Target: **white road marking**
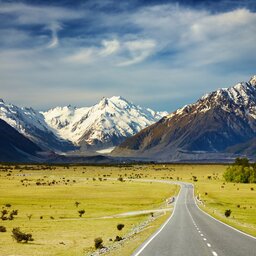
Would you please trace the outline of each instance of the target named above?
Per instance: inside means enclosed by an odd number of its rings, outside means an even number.
[[[201,236],[204,236],[202,233]]]
[[[212,253],[214,256],[218,256],[218,254],[214,251],[212,251]]]
[[[195,199],[196,198],[193,198],[196,206],[197,206],[198,209],[206,215],[218,222],[238,232],[241,234],[242,234],[253,239],[256,239],[256,237],[253,236],[248,234],[233,227],[217,219],[206,212],[199,207]],[[194,190],[194,184],[192,184],[193,188]]]
[[[208,245],[206,246],[211,247],[211,244],[209,243],[206,244]]]
[[[180,187],[180,189],[174,205],[174,207],[171,215],[167,220],[157,232],[151,236],[151,237],[138,252],[134,254],[134,256],[138,256],[148,245],[164,228],[169,222],[173,216],[175,212],[176,207],[178,199],[179,199],[180,193],[182,190],[182,185],[178,183],[173,183],[179,185]]]
[[[204,238],[202,239],[205,241],[208,239]]]

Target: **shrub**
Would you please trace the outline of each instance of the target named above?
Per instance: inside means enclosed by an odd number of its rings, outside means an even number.
[[[117,228],[120,232],[124,227],[126,225],[122,224],[117,224]]]
[[[83,214],[85,214],[85,210],[79,210],[78,213],[79,213],[79,217],[82,217]]]
[[[192,176],[193,181],[195,182],[199,181],[198,180],[196,176]]]
[[[113,241],[118,241],[116,242],[123,240],[123,238],[119,236],[116,236],[115,240]]]
[[[0,226],[0,232],[6,232],[6,227],[2,226]]]
[[[122,177],[119,177],[117,180],[121,182],[123,182],[124,181]]]
[[[97,237],[99,238],[95,238],[94,241],[95,248],[98,249],[103,248],[103,241],[101,237]]]
[[[15,228],[13,228],[12,232],[12,236],[18,243],[24,241],[26,244],[29,241],[34,241],[33,237],[32,239],[32,234],[28,234],[21,232],[19,227]]]
[[[243,165],[235,165],[229,166],[226,170],[223,175],[224,179],[229,182],[242,183],[256,183],[256,167],[255,165],[247,166],[245,164]]]
[[[231,210],[229,209],[225,211],[225,216],[228,217],[231,215]]]
[[[80,203],[81,202],[76,201],[75,204],[76,207],[78,207]]]

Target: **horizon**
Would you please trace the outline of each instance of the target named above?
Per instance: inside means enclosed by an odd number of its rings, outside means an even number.
[[[22,1],[0,1],[0,29],[3,36],[0,40],[0,57],[1,97],[6,102],[20,106],[31,107],[38,110],[46,110],[53,107],[70,105],[79,107],[90,106],[97,103],[103,97],[121,96],[135,104],[158,111],[172,112],[185,105],[192,103],[205,94],[220,88],[231,86],[242,81],[248,81],[255,73],[256,60],[252,53],[255,52],[256,30],[256,1],[229,1],[223,0],[213,1],[143,1],[133,0],[128,3],[111,0],[99,1],[35,1]]]

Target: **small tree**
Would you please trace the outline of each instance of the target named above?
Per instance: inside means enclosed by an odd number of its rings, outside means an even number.
[[[231,210],[229,209],[225,211],[225,216],[228,217],[231,215]]]
[[[122,224],[117,224],[117,228],[120,232],[124,227],[126,225]]]
[[[79,210],[78,213],[79,213],[79,217],[82,217],[83,214],[85,214],[85,210]]]
[[[81,202],[76,201],[75,204],[76,207],[78,207],[80,203]]]
[[[96,238],[94,240],[94,244],[96,249],[100,249],[103,248],[103,241],[101,237]]]
[[[24,241],[26,244],[29,241],[34,241],[33,237],[32,239],[32,234],[28,234],[21,232],[19,227],[15,228],[13,228],[12,232],[12,236],[18,243]]]
[[[6,227],[2,226],[0,226],[0,232],[6,232]]]

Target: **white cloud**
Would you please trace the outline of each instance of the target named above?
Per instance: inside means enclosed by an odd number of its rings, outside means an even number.
[[[102,43],[103,48],[99,51],[99,55],[103,56],[104,57],[111,55],[114,53],[116,53],[120,48],[120,42],[118,40],[114,39],[115,40],[103,40]]]
[[[87,49],[83,49],[76,53],[70,56],[65,58],[64,60],[71,63],[86,64],[88,64],[94,61],[96,56],[95,55],[95,49],[91,48],[85,48]]]
[[[124,49],[127,49],[131,58],[128,59],[117,64],[117,66],[127,66],[135,64],[143,61],[147,58],[153,53],[156,46],[156,42],[153,40],[137,40],[135,41],[129,41],[124,43]]]
[[[83,12],[70,10],[65,8],[59,7],[38,6],[34,6],[21,3],[0,3],[0,14],[9,14],[13,15],[13,22],[24,25],[31,24],[51,24],[54,22],[62,20],[71,20],[80,18],[84,17],[85,13]]]
[[[67,57],[64,60],[71,63],[84,64],[89,64],[98,60],[99,61],[112,55],[119,51],[120,47],[120,43],[118,40],[114,39],[112,40],[104,40],[101,42],[101,46],[97,47],[89,47],[83,48]]]
[[[47,48],[54,48],[58,46],[59,42],[58,35],[57,36],[58,31],[62,28],[58,23],[54,23],[49,26],[49,30],[51,31],[52,35],[51,41],[48,45]]]
[[[0,64],[1,92],[4,92],[3,97],[19,100],[20,96],[18,88],[24,92],[24,102],[33,101],[34,106],[38,105],[70,102],[76,105],[76,96],[80,105],[89,105],[82,98],[96,102],[101,95],[122,95],[131,100],[136,99],[139,104],[142,99],[145,106],[149,102],[154,102],[156,97],[160,99],[166,99],[164,104],[161,100],[154,104],[159,104],[175,107],[173,101],[177,105],[190,102],[205,93],[217,87],[225,86],[249,78],[255,71],[256,61],[255,57],[256,25],[256,14],[246,9],[240,9],[218,13],[212,13],[206,10],[190,9],[171,4],[146,7],[111,14],[98,12],[88,18],[88,11],[46,6],[39,7],[22,4],[0,4],[0,13],[10,14],[13,19],[8,19],[1,30],[0,49]],[[40,94],[47,95],[51,90],[57,93],[52,96],[47,104]],[[68,22],[75,19],[82,19],[78,26],[74,26],[74,22],[69,26]],[[41,29],[35,31],[35,26],[30,30],[30,25],[40,25]],[[25,97],[26,93],[35,97]],[[134,67],[137,62],[141,64]]]

